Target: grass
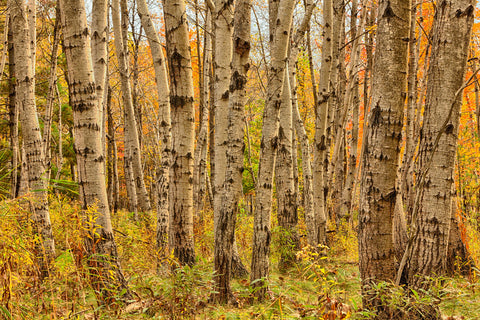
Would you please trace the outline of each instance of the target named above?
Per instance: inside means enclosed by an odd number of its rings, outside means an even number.
[[[272,243],[271,274],[268,282],[269,298],[263,303],[251,303],[252,294],[248,278],[234,279],[232,283],[233,291],[239,303],[238,307],[208,304],[208,299],[213,291],[213,231],[211,212],[207,212],[203,223],[195,223],[197,264],[193,267],[185,267],[166,277],[159,276],[156,271],[155,240],[155,218],[153,213],[142,214],[139,221],[134,221],[130,213],[123,211],[112,216],[121,263],[135,297],[132,304],[117,303],[107,307],[97,305],[94,294],[86,278],[87,270],[82,263],[81,219],[78,206],[67,199],[51,198],[52,222],[57,249],[55,269],[47,280],[42,282],[36,277],[36,264],[32,251],[35,242],[25,205],[17,201],[5,201],[0,204],[0,319],[298,319],[368,319],[368,313],[361,309],[360,285],[356,234],[348,227],[341,228],[329,241],[332,245],[325,256],[318,256],[306,246],[297,254],[298,264],[286,273],[280,273],[277,267],[279,257],[277,253],[278,243]],[[444,315],[461,315],[468,319],[480,319],[480,283],[474,271],[469,279],[458,277],[444,279],[440,290],[442,297],[440,306]],[[253,217],[240,214],[237,231],[237,241],[242,259],[249,266],[251,235]]]

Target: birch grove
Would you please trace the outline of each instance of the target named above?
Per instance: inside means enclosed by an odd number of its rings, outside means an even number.
[[[0,318],[88,318],[115,319],[129,317],[220,318],[431,319],[480,318],[480,304],[476,293],[480,230],[480,156],[479,14],[475,0],[378,0],[270,1],[231,0],[118,0],[68,1],[0,0],[0,105]]]

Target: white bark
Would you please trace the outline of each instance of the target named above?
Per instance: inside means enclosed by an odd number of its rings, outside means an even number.
[[[288,72],[289,72],[288,63],[285,71],[279,116],[279,122],[278,143],[275,167],[275,180],[277,196],[277,214],[278,224],[283,234],[280,243],[281,257],[279,263],[279,270],[286,270],[294,264],[295,260],[295,253],[299,246],[299,238],[296,228],[298,223],[297,206],[297,195],[294,182],[294,172],[292,149],[292,137],[293,130],[291,90]]]
[[[233,298],[230,287],[230,278],[233,273],[234,255],[239,255],[235,251],[235,230],[236,216],[239,210],[238,205],[242,195],[242,183],[244,152],[244,106],[246,102],[246,93],[247,75],[249,68],[250,38],[250,15],[251,7],[250,0],[237,1],[235,9],[235,23],[233,37],[234,49],[231,66],[231,76],[229,88],[228,133],[227,165],[222,191],[221,208],[215,230],[215,254],[214,258],[216,275],[216,285],[219,292],[216,299],[222,302],[227,302]]]
[[[233,1],[223,0],[215,0],[215,12],[213,16],[214,53],[213,66],[214,64],[213,75],[214,83],[213,100],[214,120],[215,118],[214,137],[215,144],[213,161],[214,163],[213,183],[214,201],[214,225],[217,220],[221,208],[222,188],[225,178],[227,159],[228,138],[229,88],[231,71],[230,66],[232,59],[232,55],[233,17]]]
[[[165,19],[167,46],[167,57],[169,66],[170,86],[170,101],[172,113],[172,160],[170,172],[171,189],[170,208],[170,227],[171,243],[174,249],[174,254],[181,264],[194,265],[193,220],[193,188],[192,183],[193,179],[194,121],[193,80],[185,3],[183,0],[163,0],[163,6]]]
[[[91,27],[92,31],[91,44],[92,51],[91,54],[93,63],[95,83],[96,85],[96,94],[100,108],[101,118],[101,125],[103,152],[105,154],[105,122],[106,100],[107,73],[108,55],[108,51],[107,47],[109,27],[107,23],[108,5],[108,0],[93,0],[92,7],[92,20]]]
[[[392,280],[395,272],[392,228],[395,199],[395,182],[398,164],[406,88],[407,55],[410,12],[409,1],[399,0],[383,0],[379,2],[378,17],[377,42],[372,80],[372,104],[368,119],[368,131],[363,142],[362,169],[362,175],[360,193],[359,232],[360,271],[364,288],[364,301],[367,306],[372,306],[376,302],[367,295],[369,286],[372,282]]]
[[[406,273],[408,284],[416,288],[428,286],[425,277],[442,274],[445,270],[451,217],[454,176],[454,169],[461,104],[462,88],[465,73],[470,37],[474,20],[475,0],[443,0],[438,5],[433,27],[432,50],[427,78],[427,87],[423,127],[419,150],[419,165],[420,171],[418,176],[417,191],[413,213],[412,244],[411,248],[407,248],[408,264]]]
[[[206,30],[204,38],[203,69],[203,78],[199,81],[203,81],[203,92],[200,103],[201,120],[199,134],[198,134],[194,160],[195,161],[194,170],[194,205],[195,213],[202,221],[204,216],[200,213],[203,209],[203,204],[205,199],[206,187],[207,161],[208,141],[209,119],[209,95],[212,52],[211,29],[211,15],[210,10],[207,9],[206,16]]]
[[[255,295],[259,300],[265,299],[266,288],[262,279],[269,277],[269,260],[271,233],[270,229],[271,221],[271,213],[273,182],[273,177],[278,139],[279,115],[283,85],[285,75],[288,43],[295,3],[291,0],[279,0],[278,12],[274,13],[275,19],[270,18],[276,25],[275,31],[271,38],[271,64],[269,68],[269,78],[266,103],[263,116],[262,138],[260,155],[255,209],[251,272],[251,282],[257,280],[253,286],[257,288]]]
[[[128,47],[126,32],[128,21],[128,14],[126,11],[126,5],[125,0],[112,0],[112,20],[114,28],[115,38],[115,50],[119,66],[123,99],[125,112],[125,154],[127,157],[125,161],[131,163],[131,167],[134,180],[134,184],[137,201],[137,208],[142,211],[150,210],[150,200],[146,189],[141,159],[141,152],[138,135],[137,124],[135,117],[134,107],[132,97],[132,92],[129,80]]]
[[[26,162],[28,182],[28,189],[32,191],[31,208],[35,231],[39,236],[40,240],[36,247],[36,256],[39,260],[41,276],[48,276],[48,266],[55,253],[55,247],[50,220],[48,202],[48,181],[46,176],[45,157],[35,101],[35,86],[33,69],[32,65],[33,61],[29,26],[27,22],[27,10],[24,1],[11,0],[8,4],[10,8],[12,17],[13,40],[15,51],[16,101],[20,117],[22,128],[24,156],[22,160]]]
[[[168,74],[167,76],[166,62],[160,40],[157,32],[153,24],[147,5],[146,0],[137,0],[138,9],[138,13],[141,19],[141,23],[148,39],[152,55],[157,87],[157,98],[159,109],[159,126],[158,131],[161,144],[161,165],[157,169],[157,186],[158,190],[157,209],[157,247],[163,256],[168,255],[168,240],[169,208],[168,195],[169,185],[170,155],[172,139],[171,136],[171,125],[169,93]]]
[[[325,0],[323,3],[323,17],[324,29],[322,55],[322,62],[320,72],[319,94],[320,98],[319,103],[316,107],[315,132],[314,148],[313,177],[313,185],[316,228],[317,244],[326,244],[326,210],[324,192],[324,178],[326,164],[324,160],[327,146],[326,136],[327,118],[329,111],[329,102],[331,95],[331,75],[333,50],[332,39],[332,16],[333,6],[331,0]]]
[[[89,257],[89,262],[93,267],[91,277],[92,284],[101,299],[108,299],[113,294],[124,291],[124,298],[129,299],[131,295],[128,289],[118,261],[117,248],[114,240],[106,189],[104,166],[105,157],[102,152],[100,106],[96,94],[90,44],[90,35],[87,28],[86,19],[85,3],[81,0],[60,0],[62,17],[65,51],[66,56],[74,120],[74,133],[80,191],[80,196],[85,215],[92,211],[95,216],[94,223],[86,217],[85,222],[89,234],[85,236],[85,240]]]

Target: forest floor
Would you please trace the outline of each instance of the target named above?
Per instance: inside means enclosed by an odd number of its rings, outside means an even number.
[[[78,206],[67,200],[52,198],[51,213],[57,252],[55,269],[45,281],[39,282],[32,253],[34,241],[28,219],[28,212],[17,202],[5,201],[0,204],[0,319],[220,319],[368,319],[372,316],[367,310],[361,310],[361,302],[356,233],[348,226],[329,234],[331,247],[323,250],[327,254],[320,256],[306,246],[297,255],[297,263],[286,272],[279,272],[278,268],[280,231],[274,227],[272,233],[271,277],[268,282],[268,299],[262,303],[252,303],[248,277],[232,280],[233,292],[239,304],[235,307],[209,304],[208,300],[213,291],[213,219],[211,211],[204,214],[203,223],[195,223],[197,262],[195,266],[179,268],[168,276],[160,276],[157,272],[155,249],[155,219],[153,213],[141,214],[139,221],[134,221],[132,214],[124,211],[113,214],[113,222],[121,263],[135,297],[131,304],[114,303],[108,307],[98,305],[87,280],[88,271],[82,264],[81,216]],[[480,270],[473,270],[469,278],[461,277],[434,279],[437,284],[430,291],[408,296],[401,290],[385,283],[375,289],[389,304],[406,309],[428,304],[439,304],[444,316],[457,316],[461,319],[480,319]],[[248,266],[251,253],[251,244],[253,217],[245,214],[240,214],[237,224],[237,241],[243,262]],[[472,248],[478,251],[478,239]]]

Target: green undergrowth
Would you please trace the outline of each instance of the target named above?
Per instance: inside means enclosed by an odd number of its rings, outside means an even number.
[[[238,306],[209,304],[209,298],[214,291],[213,280],[213,217],[210,211],[202,213],[203,220],[197,219],[195,226],[197,260],[195,266],[178,268],[172,258],[170,264],[173,271],[168,275],[158,274],[155,243],[155,213],[139,213],[139,219],[135,222],[133,214],[123,211],[111,214],[121,264],[133,294],[133,300],[125,302],[116,302],[108,306],[98,305],[94,293],[87,280],[88,270],[83,260],[82,217],[78,205],[60,197],[51,196],[51,217],[56,245],[57,255],[50,276],[42,282],[38,277],[37,263],[32,251],[37,240],[33,235],[28,209],[28,196],[20,201],[3,201],[0,205],[0,319],[298,319],[369,319],[372,313],[361,309],[360,285],[356,233],[348,224],[329,234],[330,247],[314,248],[306,246],[305,225],[299,226],[302,249],[298,252],[296,265],[286,272],[278,271],[280,229],[274,227],[272,237],[271,276],[266,282],[268,286],[268,298],[262,303],[252,302],[252,293],[248,277],[232,280],[232,287]],[[458,277],[443,279],[441,285],[417,300],[414,295],[406,298],[401,289],[385,284],[377,289],[392,305],[403,306],[419,305],[431,301],[439,301],[443,313],[447,315],[462,315],[467,319],[480,319],[480,283],[474,270],[469,278]],[[241,258],[248,269],[250,265],[253,217],[242,213],[238,216],[237,231],[237,242]]]

